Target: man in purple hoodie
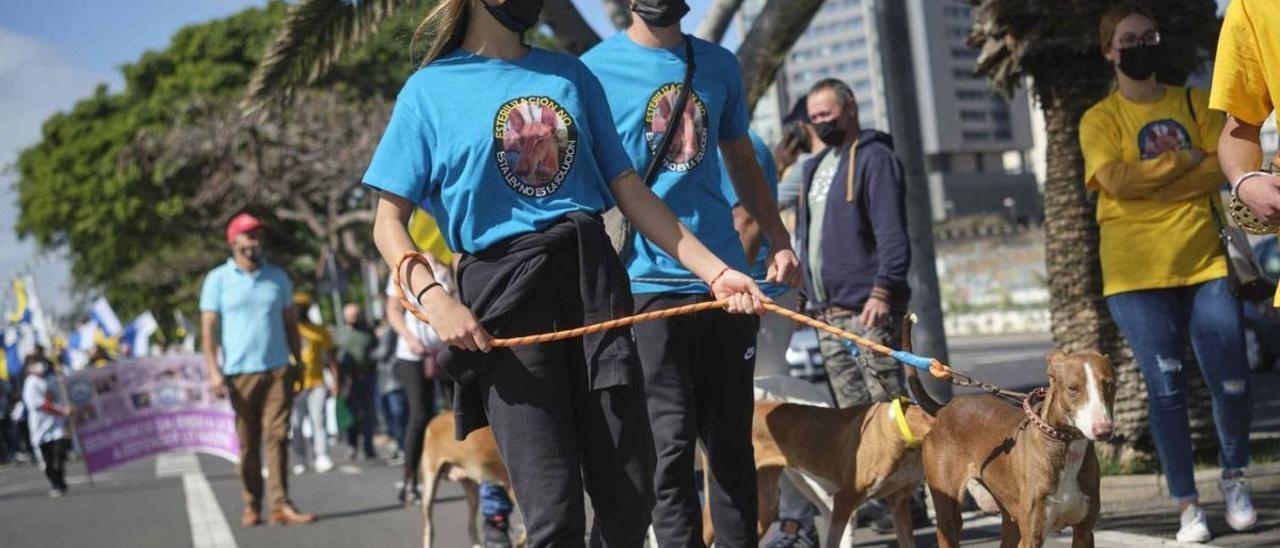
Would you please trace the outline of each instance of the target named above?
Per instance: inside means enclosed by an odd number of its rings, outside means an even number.
[[[815,84],[808,95],[807,110],[817,133],[829,147],[805,164],[796,231],[801,263],[807,268],[806,285],[810,308],[837,326],[890,346],[898,345],[898,333],[911,293],[906,281],[911,255],[906,224],[904,171],[888,134],[860,128],[857,104],[852,90],[840,80],[828,79]],[[900,366],[891,358],[874,355],[864,349],[848,347],[839,339],[819,332],[821,352],[838,405],[844,407],[888,400],[902,394]]]

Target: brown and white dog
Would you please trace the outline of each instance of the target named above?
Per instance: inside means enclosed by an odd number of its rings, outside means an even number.
[[[461,483],[464,489],[468,507],[468,521],[467,530],[472,546],[480,546],[477,518],[480,483],[492,483],[508,487],[510,483],[508,474],[498,452],[492,431],[488,426],[471,432],[464,441],[456,440],[454,434],[454,417],[452,412],[443,412],[432,419],[427,425],[420,474],[424,482],[424,492],[422,496],[424,525],[423,538],[424,548],[431,548],[433,541],[433,526],[432,517],[436,488],[442,477]],[[518,541],[517,546],[524,544]]]
[[[937,515],[937,544],[942,548],[958,546],[962,524],[960,503],[967,489],[984,510],[1003,513],[1002,546],[1041,547],[1047,534],[1073,526],[1073,547],[1093,547],[1093,529],[1099,513],[1099,467],[1092,441],[1109,439],[1112,431],[1112,413],[1115,391],[1115,371],[1106,357],[1092,352],[1069,354],[1054,352],[1047,357],[1050,383],[1036,417],[991,395],[971,395],[954,398],[939,412],[931,433],[924,441],[924,467]]]
[[[757,379],[757,396],[753,424],[753,442],[758,483],[759,516],[758,533],[762,535],[777,516],[779,499],[778,478],[785,473],[803,494],[829,518],[828,545],[852,545],[853,529],[849,523],[855,509],[870,498],[886,498],[891,510],[900,546],[914,546],[910,502],[912,495],[923,479],[923,466],[919,441],[929,434],[934,418],[919,406],[908,403],[877,403],[841,409],[788,402],[830,398],[812,394],[812,384],[807,390],[789,386],[803,380]],[[914,392],[923,392],[918,376],[908,367],[908,382]],[[704,506],[704,540],[709,544],[714,535]],[[903,327],[903,349],[910,351],[910,318]],[[766,398],[790,401],[759,401],[762,391]]]

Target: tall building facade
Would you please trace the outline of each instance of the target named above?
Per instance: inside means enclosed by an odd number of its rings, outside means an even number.
[[[883,42],[890,40],[910,41],[921,139],[936,221],[955,215],[1002,212],[1018,218],[1039,219],[1041,201],[1029,160],[1032,141],[1030,117],[1025,92],[1006,99],[990,91],[985,79],[973,73],[979,51],[966,45],[971,23],[971,9],[964,0],[827,0],[787,57],[771,96],[764,98],[754,114],[762,136],[778,119],[772,111],[784,112],[815,83],[826,78],[837,78],[849,84],[857,98],[861,126],[888,131],[892,127],[886,99],[888,92],[884,68]],[[905,35],[883,32],[878,2],[906,1],[909,31]],[[748,30],[764,1],[746,0],[740,13],[739,28]]]

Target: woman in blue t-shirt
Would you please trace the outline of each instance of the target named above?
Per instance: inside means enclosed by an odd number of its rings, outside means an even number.
[[[404,86],[363,182],[380,192],[373,235],[381,255],[393,266],[414,246],[404,226],[416,205],[434,215],[450,247],[462,256],[457,265],[458,301],[433,284],[429,266],[415,265],[409,273],[410,304],[420,305],[441,339],[451,347],[439,360],[458,384],[455,408],[459,436],[490,422],[526,522],[529,546],[580,544],[585,528],[582,489],[590,494],[594,510],[593,543],[637,547],[644,537],[653,504],[653,448],[635,345],[627,328],[562,342],[492,349],[490,334],[507,337],[548,332],[631,314],[632,303],[626,275],[604,232],[598,214],[616,204],[638,230],[707,283],[717,298],[728,298],[730,312],[754,313],[766,298],[748,276],[730,268],[707,249],[638,178],[621,144],[599,82],[576,58],[523,46],[519,35],[537,23],[541,0],[441,0],[421,27],[437,40],[429,49],[424,66]]]

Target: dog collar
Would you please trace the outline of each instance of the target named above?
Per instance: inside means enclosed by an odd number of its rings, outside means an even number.
[[[909,406],[910,402],[906,397],[899,397],[891,401],[891,412],[894,416],[900,435],[908,448],[913,449],[917,448],[921,445],[921,441],[914,436],[906,419],[906,406]]]
[[[1036,426],[1041,432],[1052,439],[1065,443],[1069,443],[1083,437],[1077,430],[1068,432],[1056,429],[1043,420],[1035,410],[1035,406],[1043,401],[1046,396],[1046,391],[1044,387],[1039,387],[1030,392],[1023,401],[1023,408],[1029,422]]]

